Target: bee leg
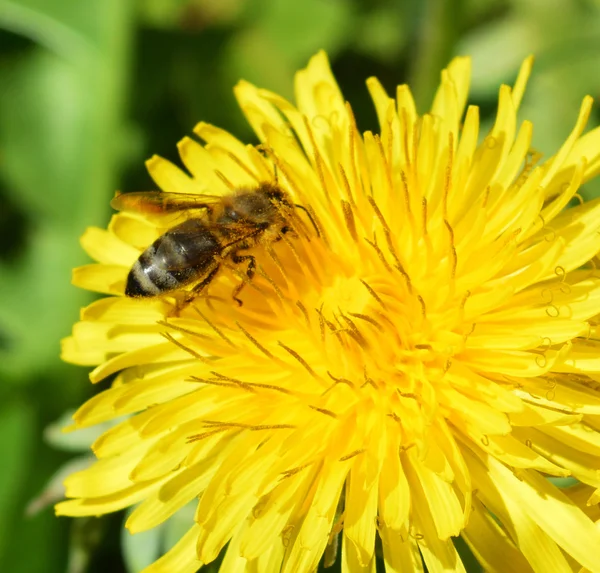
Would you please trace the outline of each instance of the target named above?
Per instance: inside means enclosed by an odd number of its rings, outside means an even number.
[[[252,280],[255,274],[256,265],[256,261],[254,255],[244,255],[232,254],[232,263],[238,264],[243,262],[248,261],[246,272],[247,277],[244,281],[237,285],[233,292],[232,296],[233,300],[235,300],[239,306],[243,306],[243,302],[238,296],[247,283]]]
[[[291,231],[290,227],[286,225],[281,228],[278,235],[274,238],[272,242],[278,242],[282,240],[284,235]]]
[[[216,267],[212,269],[206,277],[192,288],[192,289],[186,297],[184,303],[186,305],[193,301],[197,294],[199,293],[212,281],[219,270],[219,264]]]

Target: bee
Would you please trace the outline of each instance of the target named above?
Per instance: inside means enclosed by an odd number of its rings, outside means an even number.
[[[132,266],[126,281],[125,296],[137,298],[159,297],[193,285],[186,296],[186,302],[190,301],[216,278],[226,259],[235,265],[246,265],[246,279],[235,287],[232,297],[241,306],[242,302],[238,295],[244,287],[254,276],[256,269],[255,256],[244,252],[259,244],[269,244],[282,239],[285,234],[293,230],[295,208],[303,209],[308,215],[318,235],[318,229],[309,211],[301,205],[295,205],[285,191],[276,184],[264,182],[253,189],[238,189],[227,195],[221,196],[169,193],[157,191],[117,194],[110,205],[117,210],[153,213],[164,213],[189,212],[185,221],[169,229],[144,250]]]

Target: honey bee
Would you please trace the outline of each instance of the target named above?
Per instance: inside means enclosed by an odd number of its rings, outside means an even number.
[[[225,196],[218,196],[156,192],[136,192],[116,195],[110,205],[117,210],[153,213],[169,213],[190,211],[190,216],[183,222],[169,229],[144,250],[133,265],[127,277],[125,295],[131,297],[159,297],[193,285],[187,294],[187,303],[217,276],[225,260],[237,265],[246,264],[246,279],[235,287],[232,297],[240,306],[242,302],[238,296],[243,288],[254,276],[256,269],[255,255],[242,252],[262,243],[267,245],[279,240],[287,233],[294,230],[292,224],[297,217],[294,213],[296,207],[306,211],[318,235],[318,229],[309,211],[301,205],[295,205],[285,191],[276,184],[264,182],[253,189],[239,189]]]

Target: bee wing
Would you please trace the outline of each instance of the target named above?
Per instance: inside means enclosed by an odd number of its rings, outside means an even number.
[[[210,209],[211,205],[216,204],[221,198],[218,196],[181,193],[169,193],[157,191],[149,191],[146,192],[117,193],[111,202],[111,206],[116,210],[128,212],[140,212],[152,214],[168,213],[178,211],[193,209]]]

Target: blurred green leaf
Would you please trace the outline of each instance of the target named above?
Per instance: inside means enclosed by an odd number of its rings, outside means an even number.
[[[39,436],[39,427],[34,416],[39,415],[39,406],[34,406],[18,396],[5,402],[0,409],[0,454],[4,469],[0,473],[0,571],[9,571],[13,573],[28,573],[32,571],[44,571],[44,573],[62,573],[64,566],[61,562],[66,550],[64,531],[51,510],[46,510],[34,516],[26,516],[27,505],[30,501],[33,493],[39,491],[43,484],[56,467],[48,450],[41,447]],[[33,544],[35,551],[30,551]]]
[[[301,2],[291,2],[287,0],[271,0],[263,5],[263,9],[256,13],[255,24],[268,39],[294,66],[303,65],[305,60],[319,49],[323,49],[333,55],[345,44],[351,40],[355,25],[353,4],[344,0],[305,0]]]
[[[233,85],[240,77],[288,97],[292,96],[292,80],[295,70],[306,65],[308,59],[320,49],[325,49],[331,57],[354,40],[353,35],[358,24],[356,11],[352,3],[342,0],[307,0],[303,2],[290,2],[286,0],[262,0],[247,4],[246,25],[230,42],[225,61],[227,72]]]
[[[542,75],[566,69],[571,73],[564,76],[560,85],[553,86],[554,90],[547,94],[555,101],[560,101],[563,96],[580,99],[578,88],[595,90],[600,88],[600,77],[592,71],[597,69],[600,47],[597,39],[600,32],[600,9],[587,7],[582,3],[566,3],[559,1],[539,2],[535,0],[527,0],[522,2],[514,2],[515,10],[500,19],[494,19],[464,36],[458,44],[458,52],[470,55],[473,59],[474,69],[471,90],[473,97],[496,98],[500,83],[513,82],[516,71],[525,57],[533,53],[536,61],[532,83]],[[546,118],[545,124],[553,123]]]
[[[471,98],[477,98],[485,97],[490,98],[496,98],[501,83],[513,80],[516,72],[524,59],[531,54],[537,54],[540,41],[535,32],[531,30],[530,23],[513,15],[494,21],[484,27],[475,29],[472,33],[465,36],[459,43],[456,50],[458,54],[468,55],[472,58],[474,71],[471,83]]]
[[[6,85],[0,100],[0,144],[2,148],[2,175],[9,184],[7,188],[32,216],[42,217],[50,223],[59,222],[73,226],[73,218],[90,198],[87,192],[73,195],[73,188],[86,183],[88,163],[94,159],[88,132],[93,127],[94,117],[100,113],[93,109],[93,99],[86,96],[90,87],[88,73],[51,53],[40,50],[18,60],[3,74]],[[34,158],[37,169],[30,168]]]
[[[172,516],[165,524],[164,539],[164,548],[172,548],[190,528],[194,522],[194,518],[198,503],[195,499],[193,502],[189,503]]]
[[[90,300],[90,295],[69,285],[72,266],[86,262],[77,238],[89,224],[104,224],[108,214],[108,200],[116,186],[121,160],[125,91],[133,26],[133,0],[3,0],[0,4],[0,33],[3,39],[25,36],[30,42],[8,42],[16,47],[10,52],[2,53],[3,88],[0,92],[0,200],[27,226],[27,235],[16,257],[1,260],[0,271],[0,372],[3,399],[11,388],[20,396],[18,403],[33,404],[40,419],[22,421],[23,428],[0,433],[11,441],[3,458],[10,466],[10,482],[0,488],[16,506],[12,512],[3,510],[0,519],[11,519],[9,528],[3,523],[0,538],[10,549],[1,556],[0,569],[17,573],[64,571],[67,551],[64,535],[68,520],[58,521],[48,509],[26,520],[21,519],[26,504],[62,461],[60,456],[40,444],[41,427],[86,391],[81,370],[59,363],[59,338],[68,334],[81,306]],[[36,501],[39,507],[60,490],[59,475]],[[27,462],[23,473],[17,459],[8,461],[20,449]],[[1,415],[3,424],[20,419],[12,413]],[[26,547],[36,546],[36,551],[28,551]]]
[[[16,400],[3,404],[0,410],[0,457],[4,469],[0,473],[0,559],[9,547],[10,533],[13,527],[13,521],[20,508],[15,506],[19,498],[14,495],[21,487],[26,478],[31,452],[31,443],[34,438],[33,433],[34,424],[33,419],[33,411],[22,402]]]
[[[104,222],[98,216],[108,211],[108,198],[116,186],[116,171],[120,164],[116,152],[120,138],[133,2],[117,0],[79,2],[75,0],[22,0],[18,3],[6,0],[0,7],[0,26],[17,33],[24,33],[47,49],[32,50],[12,61],[3,74],[3,89],[0,93],[0,174],[5,190],[30,218],[33,229],[25,256],[16,264],[0,266],[0,297],[12,303],[0,306],[0,324],[7,339],[7,349],[0,352],[0,373],[13,380],[26,380],[29,374],[49,367],[58,368],[58,339],[68,333],[80,307],[90,296],[69,286],[71,268],[86,261],[76,240],[88,224]]]
[[[96,55],[94,46],[92,29],[95,24],[91,18],[82,18],[82,14],[72,2],[60,2],[56,0],[3,0],[0,6],[0,24],[2,28],[27,37],[45,48],[69,61],[86,60]]]
[[[84,517],[72,521],[71,533],[70,537],[68,561],[66,573],[84,573],[88,571],[88,568],[93,556],[101,544],[105,539],[105,535],[107,528],[107,518]]]
[[[229,42],[224,57],[224,67],[232,85],[242,78],[255,84],[272,90],[290,99],[292,93],[293,64],[278,50],[276,45],[258,28],[248,28],[240,32]]]
[[[212,0],[139,0],[139,10],[143,22],[155,28],[169,29],[176,28],[187,30],[201,30],[212,25],[229,21],[235,19],[241,11],[245,0],[220,0],[216,2]]]
[[[406,3],[392,3],[381,6],[361,18],[360,34],[356,35],[355,41],[357,50],[381,60],[390,61],[399,56],[402,49],[409,39],[407,27],[409,21],[406,17]]]
[[[160,557],[163,551],[164,524],[146,531],[140,532],[132,535],[129,531],[124,528],[121,533],[121,544],[123,552],[123,556],[128,573],[138,573]],[[135,508],[132,508],[125,513],[128,517]],[[194,523],[191,520],[190,525]]]
[[[48,507],[57,503],[65,498],[65,492],[64,481],[69,475],[87,468],[96,459],[91,454],[84,456],[79,456],[70,460],[61,466],[55,474],[50,479],[42,491],[28,503],[25,512],[27,516],[33,516],[37,514]]]
[[[470,26],[476,26],[482,22],[488,22],[493,19],[496,19],[504,15],[510,6],[510,0],[465,0],[464,11],[464,21],[465,27]]]
[[[138,8],[141,17],[144,22],[152,26],[163,28],[167,28],[179,25],[184,8],[189,4],[189,0],[138,0]]]
[[[412,58],[409,82],[418,109],[422,112],[429,108],[439,84],[440,71],[449,61],[459,37],[459,33],[465,11],[465,0],[427,0],[415,3],[419,10],[415,43],[414,57]]]
[[[0,373],[6,382],[27,383],[30,375],[49,367],[66,373],[67,365],[60,365],[58,357],[60,351],[59,342],[60,337],[67,334],[77,315],[77,308],[89,300],[85,293],[78,292],[69,284],[72,266],[81,255],[76,251],[77,243],[72,231],[63,231],[49,224],[40,224],[29,236],[30,248],[20,261],[9,269],[0,267],[0,298],[11,303],[0,306],[0,322],[7,338],[6,349],[0,351]],[[71,390],[66,386],[63,391]],[[71,370],[73,376],[77,370]]]
[[[164,523],[150,530],[131,535],[127,530],[123,529],[121,536],[121,544],[128,573],[137,573],[150,564],[175,545],[194,524],[194,517],[197,506],[197,499],[179,510]],[[134,509],[133,507],[125,513],[128,517]]]

